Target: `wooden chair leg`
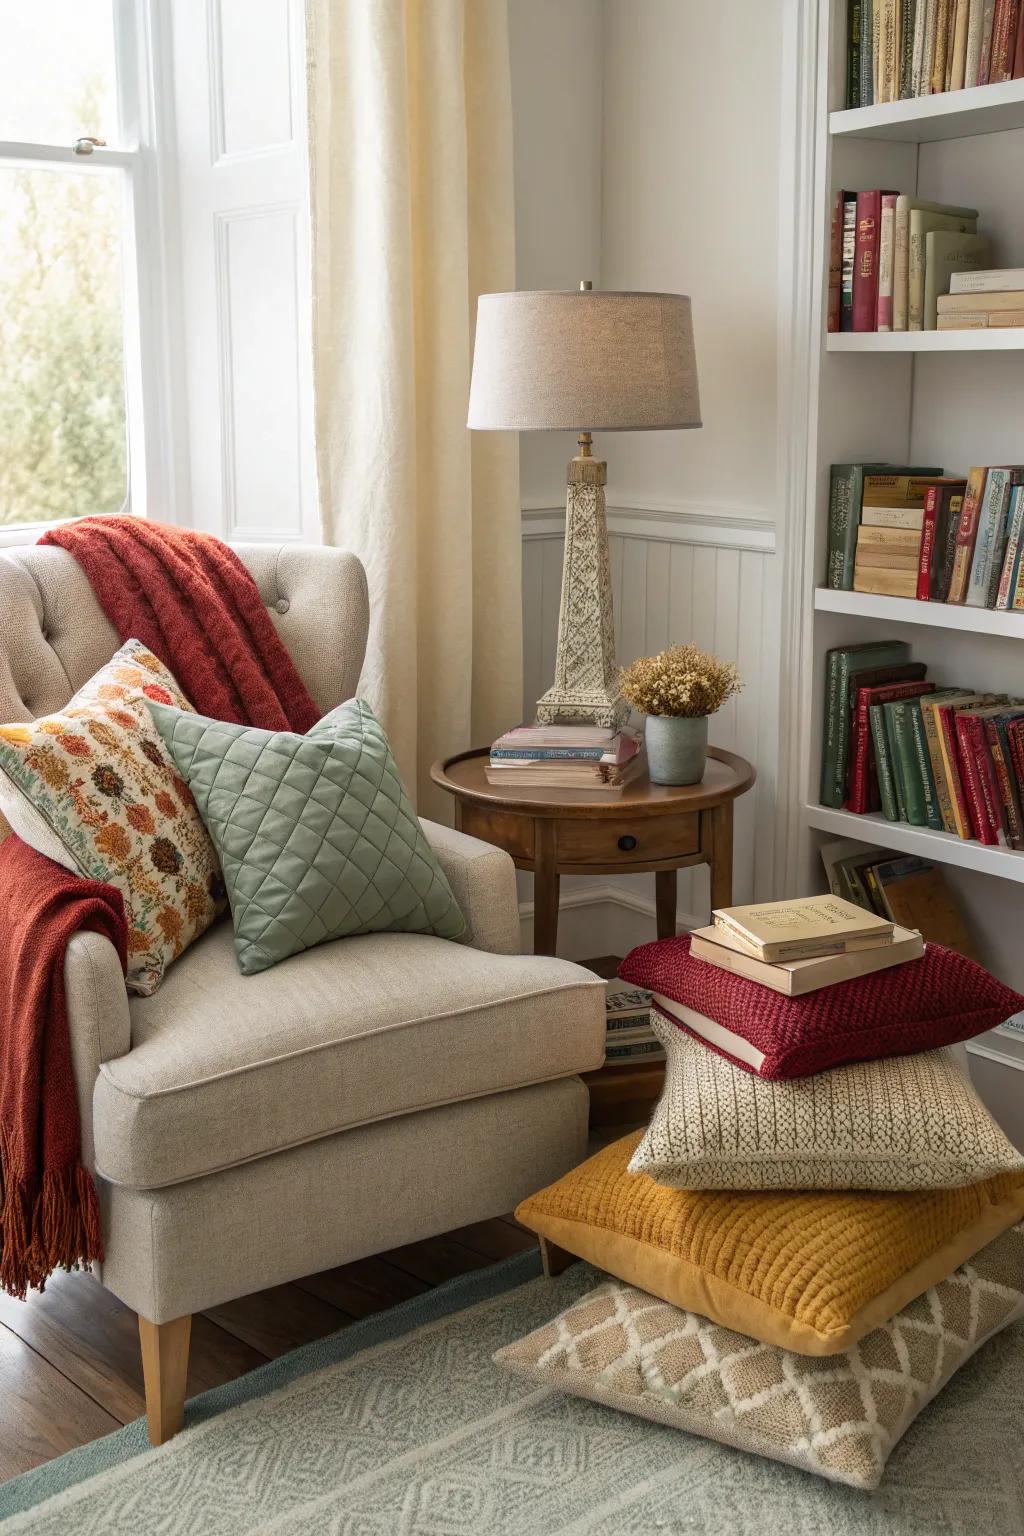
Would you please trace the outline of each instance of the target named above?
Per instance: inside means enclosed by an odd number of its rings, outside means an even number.
[[[140,1315],[139,1322],[149,1437],[152,1446],[161,1445],[174,1436],[182,1427],[187,1376],[191,1323],[191,1315],[156,1325]]]
[[[538,1237],[544,1277],[553,1278],[577,1261],[577,1256],[542,1237]]]

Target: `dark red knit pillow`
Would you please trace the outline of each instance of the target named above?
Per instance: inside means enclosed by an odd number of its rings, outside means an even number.
[[[623,980],[661,995],[665,1016],[741,1067],[769,1080],[806,1076],[847,1063],[927,1050],[972,1038],[997,1025],[1024,1008],[1024,998],[969,959],[943,946],[928,944],[922,958],[792,998],[691,956],[689,935],[639,946],[626,957],[618,973]],[[733,1052],[764,1055],[759,1066]],[[683,1009],[700,1017],[688,1021]]]

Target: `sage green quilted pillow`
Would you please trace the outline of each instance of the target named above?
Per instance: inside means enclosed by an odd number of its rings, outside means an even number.
[[[253,974],[316,944],[345,936],[384,931],[423,933],[454,940],[465,932],[465,921],[406,794],[384,732],[367,703],[354,699],[328,714],[304,736],[231,724],[157,704],[150,706],[158,730],[192,793],[221,860],[234,923],[236,953],[242,973]]]

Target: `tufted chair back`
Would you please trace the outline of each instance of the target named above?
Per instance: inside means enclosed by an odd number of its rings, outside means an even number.
[[[0,722],[34,719],[60,708],[117,650],[120,640],[101,610],[83,571],[68,553],[56,547],[27,546],[0,553]],[[346,551],[314,546],[248,544],[235,547],[257,583],[261,596],[311,695],[324,713],[356,692],[369,627],[366,578],[360,560]]]

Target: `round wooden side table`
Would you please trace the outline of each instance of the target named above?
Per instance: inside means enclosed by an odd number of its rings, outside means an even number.
[[[728,906],[732,901],[733,801],[755,782],[755,769],[737,754],[711,747],[704,779],[692,786],[661,786],[642,777],[616,793],[592,790],[491,786],[484,775],[490,750],[476,749],[433,764],[431,780],[455,796],[457,828],[506,850],[520,869],[534,872],[534,953],[551,955],[556,952],[560,875],[655,873],[657,934],[660,939],[675,934],[677,870],[701,864],[710,866],[711,907]]]

